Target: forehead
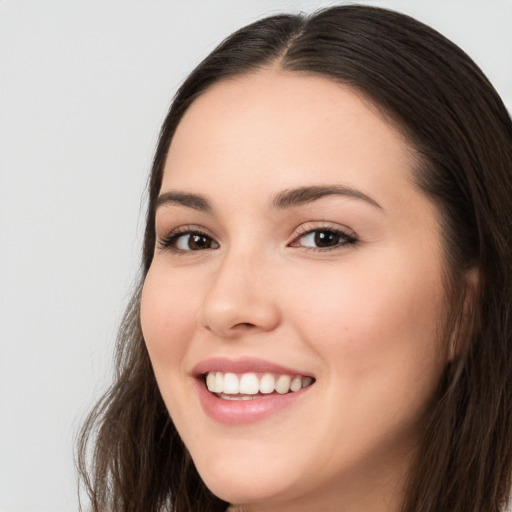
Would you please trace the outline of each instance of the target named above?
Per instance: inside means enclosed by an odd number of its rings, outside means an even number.
[[[272,185],[277,189],[294,186],[298,180],[304,185],[321,181],[334,182],[362,187],[378,188],[389,187],[390,181],[402,180],[405,184],[410,182],[415,154],[406,140],[377,107],[356,90],[323,77],[273,69],[268,69],[222,81],[207,89],[189,108],[179,124],[171,144],[165,167],[162,190],[168,187],[187,188],[189,184],[242,187],[250,181],[253,188],[259,184]]]

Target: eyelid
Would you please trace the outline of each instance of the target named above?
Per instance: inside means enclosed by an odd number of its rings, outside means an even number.
[[[301,236],[309,233],[315,231],[323,231],[321,230],[340,232],[345,234],[353,238],[358,238],[357,234],[352,229],[347,226],[332,222],[326,221],[309,221],[302,224],[296,228],[294,236]]]
[[[357,236],[352,229],[339,224],[323,221],[318,222],[310,221],[300,225],[296,228],[292,240],[286,245],[289,247],[300,248],[310,251],[324,252],[332,250],[339,250],[349,245],[353,245],[359,241]],[[220,245],[215,236],[207,229],[201,226],[192,224],[185,224],[177,227],[166,232],[165,236],[157,236],[156,241],[159,249],[163,251],[170,251],[176,254],[182,254],[199,253],[214,249],[218,249]],[[313,247],[298,243],[302,237],[313,233],[322,231],[334,233],[340,236],[343,240],[333,246]],[[173,244],[181,237],[189,234],[191,235],[195,234],[206,237],[211,240],[215,247],[207,247],[203,249],[193,249],[187,250],[178,248]]]
[[[359,239],[353,230],[345,226],[324,221],[320,223],[312,222],[308,222],[297,227],[295,231],[293,240],[287,245],[290,247],[295,247],[310,251],[325,252],[335,250],[341,250],[347,246],[354,245],[359,242]],[[299,245],[298,241],[305,236],[315,232],[323,232],[321,231],[335,233],[346,239],[343,243],[340,243],[331,247],[312,247]]]
[[[200,250],[195,251],[191,250],[183,250],[173,246],[172,244],[180,237],[189,234],[198,234],[206,237],[212,240],[216,244],[218,249],[219,244],[214,236],[206,229],[197,225],[182,225],[170,230],[163,236],[158,236],[157,234],[156,240],[159,249],[165,251],[170,251],[177,254],[196,253],[204,252]]]

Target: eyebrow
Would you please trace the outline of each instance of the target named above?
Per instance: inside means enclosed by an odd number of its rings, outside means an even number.
[[[360,191],[356,189],[349,187],[337,185],[329,185],[327,186],[308,186],[285,190],[275,195],[272,200],[273,207],[280,209],[284,209],[298,206],[310,203],[326,196],[335,195],[343,196],[358,199],[364,201],[378,209],[383,210],[382,206],[372,198]],[[211,213],[213,209],[209,201],[202,195],[191,193],[175,191],[170,191],[160,195],[157,199],[155,209],[168,204],[176,204],[204,212]]]
[[[164,205],[171,204],[175,204],[180,205],[204,212],[211,212],[212,208],[208,200],[203,196],[197,194],[181,192],[175,192],[171,191],[162,194],[157,198],[155,208],[156,209]]]
[[[286,190],[277,194],[273,199],[272,203],[274,207],[281,209],[303,205],[317,200],[323,197],[333,195],[338,195],[358,199],[364,201],[377,208],[383,210],[382,206],[372,198],[360,191],[354,188],[338,185],[329,185],[325,186],[309,186]]]

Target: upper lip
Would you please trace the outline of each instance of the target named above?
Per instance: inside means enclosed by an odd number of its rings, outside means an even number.
[[[216,371],[225,373],[229,372],[238,374],[251,372],[258,373],[270,373],[291,375],[312,376],[309,372],[304,373],[300,370],[294,369],[262,359],[247,357],[232,359],[221,357],[212,357],[198,363],[192,370],[192,374],[197,377],[205,374],[209,372]]]

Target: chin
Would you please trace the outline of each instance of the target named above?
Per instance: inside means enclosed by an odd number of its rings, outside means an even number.
[[[196,465],[201,478],[210,491],[222,500],[232,503],[245,503],[271,501],[289,492],[293,486],[294,477],[282,468],[277,468],[268,463],[264,464],[252,465],[246,460],[241,464],[230,464],[226,462],[215,464],[208,464],[204,467]]]
[[[243,503],[267,501],[279,494],[276,482],[272,480],[271,475],[267,478],[269,481],[262,480],[258,477],[251,477],[247,475],[235,477],[231,474],[221,475],[213,475],[210,473],[201,477],[210,491],[219,498],[230,503]]]

